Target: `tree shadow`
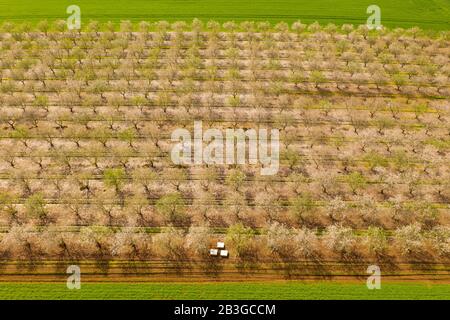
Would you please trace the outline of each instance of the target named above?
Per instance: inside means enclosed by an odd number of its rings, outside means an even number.
[[[291,257],[281,257],[281,262],[283,274],[285,279],[304,279],[313,277],[323,279],[329,279],[332,277],[331,270],[327,264],[323,261],[323,257],[318,252],[312,255],[304,258],[304,260],[298,260]],[[279,270],[281,268],[275,268]]]
[[[9,261],[10,259],[11,261],[11,254],[8,252],[1,252],[0,255],[0,273],[4,272],[7,268]]]
[[[222,261],[218,260],[213,257],[208,257],[208,258],[202,261],[200,266],[202,270],[203,273],[209,277],[213,278],[217,278],[223,273],[224,267]]]
[[[17,263],[16,267],[19,272],[25,272],[30,273],[34,272],[38,269],[40,261],[34,258],[30,258],[29,260],[21,260],[17,261]]]
[[[96,259],[95,262],[95,266],[102,274],[107,275],[109,272],[111,265],[110,266],[111,261],[108,259]]]

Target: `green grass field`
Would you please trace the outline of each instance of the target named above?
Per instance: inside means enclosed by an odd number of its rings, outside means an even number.
[[[425,29],[448,30],[450,18],[450,0],[413,0],[403,1],[381,0],[376,1],[370,0],[317,0],[313,1],[299,0],[253,0],[248,2],[237,0],[222,1],[212,0],[121,0],[112,1],[100,0],[95,1],[89,0],[44,0],[40,1],[24,0],[0,0],[0,21],[6,20],[15,21],[28,21],[33,22],[45,19],[54,20],[67,18],[66,9],[68,5],[75,4],[80,5],[83,21],[96,20],[100,21],[141,20],[191,20],[196,17],[205,20],[214,19],[220,21],[233,20],[237,21],[248,20],[265,20],[273,22],[282,21],[290,22],[300,19],[304,22],[311,22],[318,21],[323,24],[331,22],[337,24],[347,23],[360,24],[366,22],[368,15],[365,11],[369,5],[376,3],[382,9],[382,24],[389,27],[406,27],[419,26]]]
[[[303,300],[308,299],[316,300],[331,299],[439,299],[450,300],[450,285],[440,284],[427,285],[423,284],[412,284],[394,283],[382,284],[381,290],[368,290],[364,284],[329,282],[308,283],[296,282],[268,282],[264,283],[197,283],[193,284],[169,283],[83,283],[80,290],[68,290],[64,284],[38,283],[0,283],[0,299],[176,299],[187,300],[192,299],[199,300],[210,299],[214,300],[243,299],[284,299],[288,300],[295,299]]]

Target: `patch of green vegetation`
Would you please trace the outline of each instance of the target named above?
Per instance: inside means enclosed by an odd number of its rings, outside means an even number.
[[[303,300],[310,299],[314,300],[325,299],[403,299],[407,300],[424,299],[450,299],[450,285],[443,284],[385,283],[380,290],[368,290],[365,284],[330,282],[308,283],[292,281],[288,282],[240,283],[235,282],[225,283],[82,283],[80,290],[68,290],[65,284],[43,283],[0,283],[0,299],[109,299],[201,299],[218,299],[222,300],[233,299],[282,299]]]
[[[212,19],[223,22],[229,20],[241,21],[248,20],[266,20],[272,22],[284,21],[291,22],[299,19],[307,23],[318,21],[322,24],[330,23],[341,24],[347,23],[358,24],[365,23],[369,15],[366,12],[368,6],[374,3],[370,0],[318,0],[314,1],[298,0],[282,0],[278,1],[266,0],[241,1],[237,0],[222,1],[212,0],[183,1],[175,0],[119,0],[113,1],[99,0],[95,1],[87,0],[80,0],[75,3],[81,7],[82,21],[86,22],[90,20],[107,21],[115,21],[126,20],[137,21],[146,20],[150,21],[163,20],[173,21],[178,20],[192,21],[194,17],[206,21]],[[400,1],[380,0],[376,3],[381,9],[382,24],[389,27],[408,27],[418,26],[424,29],[449,30],[450,0],[428,0]],[[43,19],[54,20],[67,19],[66,8],[74,1],[62,0],[44,0],[40,1],[22,0],[9,1],[5,0],[0,0],[0,21],[6,20],[35,22]]]

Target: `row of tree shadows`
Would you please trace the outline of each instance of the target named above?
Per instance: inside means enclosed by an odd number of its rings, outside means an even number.
[[[369,261],[358,255],[348,255],[337,261],[324,261],[317,257],[307,260],[301,261],[289,259],[280,259],[276,261],[261,261],[251,257],[244,259],[222,259],[218,257],[212,257],[199,261],[185,260],[117,260],[101,259],[89,261],[82,261],[63,259],[55,261],[36,260],[21,260],[11,261],[1,260],[0,265],[0,275],[4,277],[8,276],[30,278],[37,276],[49,277],[67,277],[67,266],[72,265],[79,265],[83,276],[83,269],[87,270],[84,274],[90,277],[139,277],[151,280],[162,280],[166,277],[185,277],[203,279],[213,279],[228,280],[245,278],[250,279],[330,279],[340,277],[365,278],[369,275],[366,271],[368,266],[375,265],[380,267],[382,274],[389,276],[401,276],[433,278],[438,276],[450,278],[450,265],[441,262],[429,260],[428,256],[412,256],[409,261],[396,262],[394,257],[388,256],[379,257],[373,261]]]

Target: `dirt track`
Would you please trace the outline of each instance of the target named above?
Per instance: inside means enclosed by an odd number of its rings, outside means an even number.
[[[90,282],[151,282],[156,281],[179,282],[242,281],[305,280],[358,280],[367,278],[366,268],[372,263],[362,262],[347,264],[332,262],[325,262],[321,264],[316,264],[305,262],[277,263],[253,265],[240,265],[230,262],[222,262],[213,264],[186,262],[177,263],[152,260],[145,262],[129,262],[123,261],[105,262],[87,261],[79,263],[71,262],[37,262],[33,264],[17,262],[4,262],[0,264],[0,281],[8,282],[21,281],[31,282],[38,281],[63,281],[67,278],[66,267],[72,264],[80,265],[83,280]],[[416,281],[450,283],[450,264],[403,264],[394,265],[380,264],[382,275],[390,281]]]

